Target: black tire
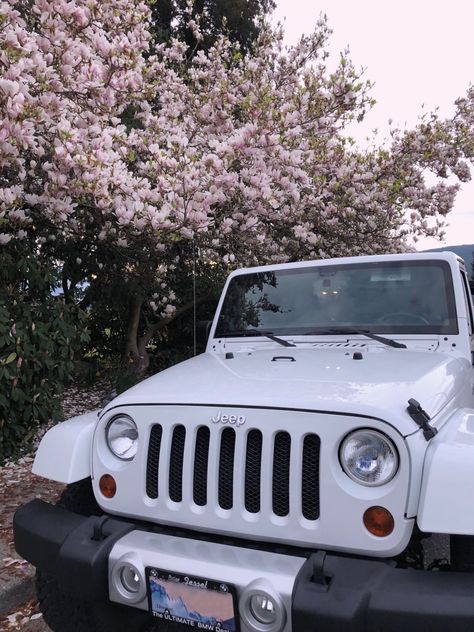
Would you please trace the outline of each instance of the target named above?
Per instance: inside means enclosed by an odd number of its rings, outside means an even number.
[[[108,602],[104,603],[83,601],[63,591],[53,576],[37,570],[36,579],[36,586],[39,605],[45,621],[53,632],[116,632],[123,630],[129,632],[149,630],[154,622],[147,613]],[[85,479],[67,487],[57,503],[71,511],[84,515],[101,515],[101,511],[95,500],[90,479]]]
[[[44,620],[53,632],[116,632],[121,630],[143,632],[149,629],[151,620],[147,613],[108,602],[104,603],[96,603],[83,601],[63,591],[54,578],[46,573],[38,572],[36,578],[37,597]]]
[[[450,540],[450,553],[451,569],[455,571],[468,572],[474,572],[474,537],[472,536],[451,535]]]
[[[84,516],[94,515],[99,516],[103,513],[95,499],[92,487],[92,483],[90,477],[69,485],[63,491],[57,504],[69,510]]]

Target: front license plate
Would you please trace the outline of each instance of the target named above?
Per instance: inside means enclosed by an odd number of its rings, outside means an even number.
[[[162,619],[198,630],[208,630],[214,632],[238,632],[238,621],[236,615],[236,593],[234,587],[226,583],[218,582],[199,577],[184,575],[151,567],[146,567],[150,613],[156,618]]]

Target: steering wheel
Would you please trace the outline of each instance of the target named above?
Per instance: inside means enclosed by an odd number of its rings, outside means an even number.
[[[408,325],[409,324],[417,324],[417,323],[429,325],[429,321],[421,315],[416,313],[402,312],[395,312],[393,313],[389,313],[382,316],[376,320],[377,323],[398,324],[407,324],[407,323],[402,321],[408,320]]]

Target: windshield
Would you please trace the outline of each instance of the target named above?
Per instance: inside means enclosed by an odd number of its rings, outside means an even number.
[[[216,336],[245,335],[246,330],[259,329],[278,335],[298,335],[324,333],[337,333],[337,329],[345,330],[356,329],[379,333],[436,334],[458,334],[451,274],[447,261],[418,261],[399,261],[336,265],[323,265],[238,275],[231,280],[224,301],[217,325]]]

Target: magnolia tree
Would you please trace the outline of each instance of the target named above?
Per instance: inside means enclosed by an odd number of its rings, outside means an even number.
[[[432,115],[411,132],[393,131],[390,145],[360,152],[345,134],[348,124],[361,120],[371,104],[369,89],[344,53],[336,67],[329,72],[326,45],[330,30],[322,18],[311,36],[303,37],[294,47],[284,48],[282,29],[264,28],[250,55],[241,56],[238,47],[222,36],[208,51],[189,55],[187,44],[176,39],[150,50],[150,11],[144,3],[131,0],[49,0],[7,1],[0,4],[0,242],[6,249],[12,241],[21,240],[40,257],[48,257],[62,265],[65,298],[74,299],[82,282],[88,281],[84,305],[115,298],[129,305],[124,350],[142,369],[146,364],[146,344],[175,316],[188,308],[187,280],[192,273],[205,280],[220,278],[232,266],[299,259],[404,250],[408,239],[425,235],[442,236],[442,219],[452,207],[458,184],[445,183],[450,174],[467,181],[472,110],[470,96],[458,104],[456,120],[443,122]],[[189,2],[189,26],[198,42],[202,34]],[[426,185],[426,171],[434,173],[433,185]]]

